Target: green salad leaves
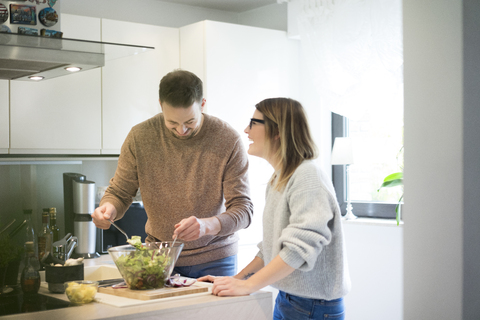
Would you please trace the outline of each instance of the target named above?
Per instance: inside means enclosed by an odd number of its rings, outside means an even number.
[[[128,242],[137,249],[119,257],[115,262],[125,281],[130,289],[150,289],[162,287],[164,286],[165,278],[165,269],[166,271],[170,259],[165,251],[147,247],[142,244],[140,236],[133,236]]]
[[[128,239],[127,242],[139,250],[142,250],[143,245],[142,244],[141,237],[139,236],[132,236],[131,239]]]

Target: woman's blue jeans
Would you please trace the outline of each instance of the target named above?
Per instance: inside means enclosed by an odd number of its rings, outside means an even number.
[[[183,276],[191,278],[197,278],[208,275],[219,276],[232,276],[236,275],[237,263],[237,255],[232,256],[217,260],[206,263],[190,266],[185,266],[175,267],[171,275],[177,274],[177,273]]]
[[[345,320],[345,310],[343,298],[333,300],[311,299],[291,295],[280,290],[276,299],[273,319],[278,320],[287,320],[326,319]]]

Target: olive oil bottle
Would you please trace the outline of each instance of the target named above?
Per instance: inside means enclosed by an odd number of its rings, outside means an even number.
[[[52,246],[53,234],[49,226],[49,208],[44,208],[42,214],[42,229],[38,237],[38,257],[39,261],[41,261],[44,255],[52,250]]]
[[[55,242],[59,240],[59,231],[60,231],[56,223],[56,209],[57,208],[53,207],[49,209],[50,221],[50,229],[52,232],[52,241]]]

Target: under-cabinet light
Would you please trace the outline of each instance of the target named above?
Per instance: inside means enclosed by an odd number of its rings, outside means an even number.
[[[79,67],[67,67],[64,69],[70,72],[77,72],[83,69]]]

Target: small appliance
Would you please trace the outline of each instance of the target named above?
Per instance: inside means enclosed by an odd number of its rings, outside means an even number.
[[[87,180],[85,175],[74,173],[64,173],[64,194],[65,216],[65,229],[67,233],[71,232],[77,237],[78,241],[75,251],[72,255],[75,258],[83,257],[87,259],[96,258],[100,256],[96,251],[96,237],[97,229],[93,222],[91,215],[95,209],[95,197],[96,193],[95,182]],[[73,232],[69,230],[73,227]]]

